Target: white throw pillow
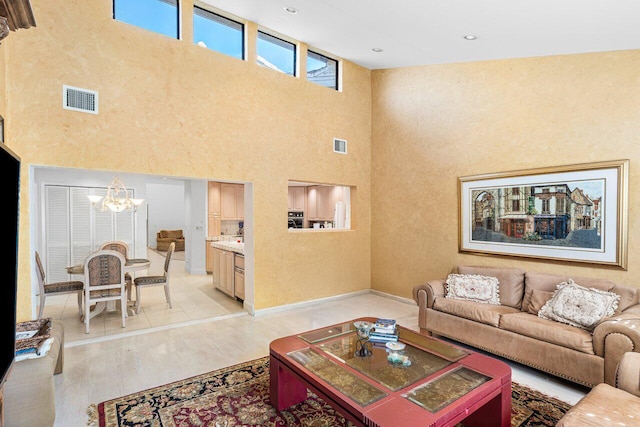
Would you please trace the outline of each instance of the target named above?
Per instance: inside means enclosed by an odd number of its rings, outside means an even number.
[[[449,274],[446,280],[447,287],[446,298],[471,301],[496,305],[500,305],[499,294],[499,282],[497,278],[486,276],[470,274]]]
[[[551,299],[545,303],[538,313],[538,317],[556,321],[580,328],[590,330],[606,317],[612,316],[617,308],[620,296],[614,293],[592,288],[586,288],[575,283],[571,278],[567,281],[557,285],[557,289]]]

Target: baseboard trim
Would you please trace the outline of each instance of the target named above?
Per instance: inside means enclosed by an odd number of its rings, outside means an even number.
[[[383,297],[401,302],[407,304],[412,305],[416,305],[416,302],[411,298],[407,298],[387,293],[372,289],[370,289],[370,293]]]
[[[371,294],[382,297],[395,300],[406,304],[413,305],[417,304],[413,299],[405,298],[375,290],[369,289],[358,291],[327,297],[295,303],[282,305],[253,311],[252,309],[247,311],[254,316],[260,316],[260,315],[276,313],[293,309],[310,306],[326,302],[340,300],[362,295]],[[244,308],[247,309],[246,303]]]
[[[250,314],[245,311],[208,318],[192,320],[184,322],[142,329],[136,331],[126,332],[123,333],[110,335],[69,342],[65,342],[64,348],[69,348],[87,344],[90,344],[139,335],[160,331],[199,324],[213,322],[238,317],[249,315]]]

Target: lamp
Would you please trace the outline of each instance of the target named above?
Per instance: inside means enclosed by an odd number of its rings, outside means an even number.
[[[108,209],[114,212],[132,211],[136,211],[138,206],[145,200],[130,198],[126,188],[116,175],[107,189],[107,193],[105,197],[94,195],[88,195],[88,197],[93,206],[100,207],[101,211]]]

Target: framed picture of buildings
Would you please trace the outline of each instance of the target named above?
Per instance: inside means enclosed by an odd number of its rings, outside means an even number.
[[[628,176],[629,160],[612,161],[524,170],[462,177],[458,179],[459,203],[459,252],[511,256],[606,265],[627,269],[627,232]]]

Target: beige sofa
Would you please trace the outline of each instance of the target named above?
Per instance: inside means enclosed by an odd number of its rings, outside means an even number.
[[[54,339],[53,343],[46,355],[42,357],[15,362],[3,389],[4,399],[4,421],[6,426],[16,427],[53,426],[56,415],[54,374],[62,373],[64,360],[64,330],[61,322],[53,321],[51,327],[51,335]]]
[[[539,298],[541,294],[552,295],[558,284],[572,279],[567,276],[530,272],[515,268],[460,266],[454,273],[497,277],[499,284],[499,305],[446,298],[446,279],[435,280],[414,287],[413,296],[419,308],[419,325],[422,332],[452,339],[589,387],[605,382],[614,386],[618,363],[625,352],[640,352],[640,288],[625,286],[603,279],[572,277],[575,282],[585,287],[615,292],[620,298],[616,312],[601,322],[591,331],[555,321],[538,317],[537,311],[542,303]]]
[[[640,425],[640,353],[628,352],[623,357],[618,367],[616,378],[616,387],[603,383],[596,386],[563,416],[556,427],[580,427],[625,426]]]
[[[185,238],[181,229],[177,230],[160,230],[157,234],[157,251],[167,251],[171,243],[175,243],[175,251],[185,251]]]

